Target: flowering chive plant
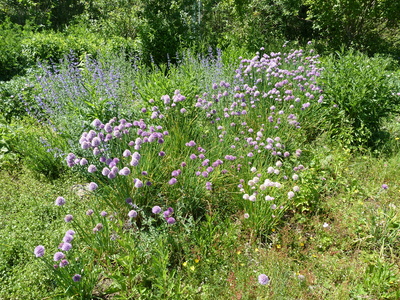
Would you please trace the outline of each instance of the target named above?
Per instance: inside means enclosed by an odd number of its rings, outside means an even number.
[[[79,139],[80,154],[71,152],[66,157],[66,165],[85,174],[90,182],[86,187],[95,200],[81,218],[71,214],[65,215],[65,221],[74,225],[81,242],[94,251],[99,259],[106,253],[114,253],[123,240],[122,236],[135,230],[139,232],[156,227],[164,228],[166,232],[174,234],[171,229],[185,222],[184,218],[203,217],[208,209],[218,209],[225,200],[231,211],[240,211],[240,222],[259,236],[268,235],[288,209],[294,206],[298,195],[302,193],[301,179],[307,168],[301,164],[302,153],[297,141],[303,135],[301,118],[323,102],[322,90],[314,82],[320,74],[318,56],[301,50],[293,50],[286,53],[258,54],[251,59],[242,59],[231,82],[224,80],[214,83],[210,90],[192,99],[185,97],[178,89],[171,95],[166,94],[156,100],[152,99],[143,104],[139,118],[135,120],[112,118],[108,120],[91,119],[91,129],[82,133]],[[86,269],[73,269],[74,263],[71,257],[78,239],[70,232],[64,236],[54,259],[57,263],[57,269],[70,270],[63,280],[68,277],[68,284],[85,282]],[[54,203],[62,209],[67,205],[65,199],[59,196]],[[33,251],[37,257],[44,257],[45,249],[39,246]],[[260,284],[268,284],[269,278],[263,274],[259,278]],[[128,243],[128,247],[137,247]]]

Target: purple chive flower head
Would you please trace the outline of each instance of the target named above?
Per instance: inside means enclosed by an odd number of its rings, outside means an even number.
[[[158,155],[162,157],[165,156],[165,152],[164,151],[160,151]]]
[[[70,243],[66,242],[64,242],[61,247],[61,250],[64,251],[70,251],[68,250],[72,249],[72,245]]]
[[[389,189],[388,188],[388,185],[386,184],[382,184],[381,188],[385,190]]]
[[[83,277],[79,274],[75,274],[72,278],[72,279],[74,282],[78,282],[81,281],[81,277]]]
[[[71,214],[67,214],[69,215],[66,215],[64,219],[66,223],[67,222],[71,222],[73,220],[73,216]]]
[[[60,252],[57,252],[54,254],[54,258],[53,256],[54,261],[59,261],[64,258],[65,258],[65,257],[64,253]]]
[[[143,182],[140,180],[136,178],[134,181],[134,185],[136,188],[140,188],[143,187]]]
[[[177,183],[177,179],[175,178],[171,178],[168,183],[171,185],[173,185]]]
[[[61,261],[59,265],[60,267],[64,267],[70,263],[65,259],[64,259],[62,260]]]
[[[262,285],[267,285],[270,281],[269,277],[268,276],[264,274],[260,274],[258,277],[258,282]]]
[[[92,182],[90,184],[89,182],[88,189],[89,191],[93,191],[97,189],[98,187],[98,185],[96,183]]]
[[[138,214],[135,210],[131,210],[130,212],[129,210],[128,217],[131,218],[136,218]]]
[[[65,199],[62,197],[57,197],[57,199],[55,201],[55,205],[60,206],[64,205],[65,203]]]
[[[119,174],[123,176],[126,176],[130,174],[130,169],[127,167],[125,167],[119,171]]]
[[[90,216],[95,212],[91,209],[90,209],[86,211],[86,215]]]
[[[103,211],[99,214],[103,217],[105,217],[109,214],[105,211]]]
[[[89,173],[93,173],[97,171],[97,169],[95,165],[89,165],[88,170]]]
[[[69,230],[65,233],[72,236],[76,235],[75,234],[75,231],[73,230]]]
[[[63,242],[66,243],[70,243],[73,239],[74,237],[72,236],[74,235],[66,234],[63,239]]]
[[[152,209],[152,213],[155,214],[156,214],[160,213],[162,209],[161,208],[160,206],[154,206]]]
[[[175,218],[171,217],[170,217],[167,219],[167,223],[172,225],[173,224],[176,222]]]
[[[186,146],[192,147],[196,146],[196,144],[192,139],[190,142],[186,143]]]
[[[34,253],[36,257],[40,257],[44,256],[45,252],[45,250],[44,246],[40,245],[38,246],[34,249]]]

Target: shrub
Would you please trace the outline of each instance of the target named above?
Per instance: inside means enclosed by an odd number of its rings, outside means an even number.
[[[318,84],[322,85],[324,91],[326,108],[323,112],[323,116],[330,131],[332,138],[339,140],[348,146],[361,147],[377,146],[381,141],[381,127],[383,120],[395,112],[399,112],[400,96],[398,86],[395,85],[395,81],[390,77],[397,76],[389,71],[393,65],[393,61],[387,58],[377,56],[375,57],[368,57],[352,50],[346,53],[337,53],[326,58],[323,62],[324,71],[322,76],[318,80]]]

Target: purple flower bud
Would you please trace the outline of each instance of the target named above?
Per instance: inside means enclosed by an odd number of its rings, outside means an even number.
[[[91,209],[90,209],[86,211],[86,215],[90,216],[95,212]]]
[[[67,215],[66,215],[64,219],[66,223],[67,222],[71,222],[73,220],[73,216],[69,214]]]
[[[109,214],[107,212],[103,211],[99,214],[103,217],[105,217]]]

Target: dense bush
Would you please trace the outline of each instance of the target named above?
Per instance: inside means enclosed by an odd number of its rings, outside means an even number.
[[[385,137],[381,131],[382,122],[393,113],[399,112],[400,96],[398,83],[400,74],[389,72],[397,65],[390,59],[378,56],[370,57],[354,51],[329,56],[322,63],[324,70],[318,82],[323,88],[328,109],[320,112],[328,123],[330,132],[333,138],[342,141],[345,145],[360,147],[377,146]]]

